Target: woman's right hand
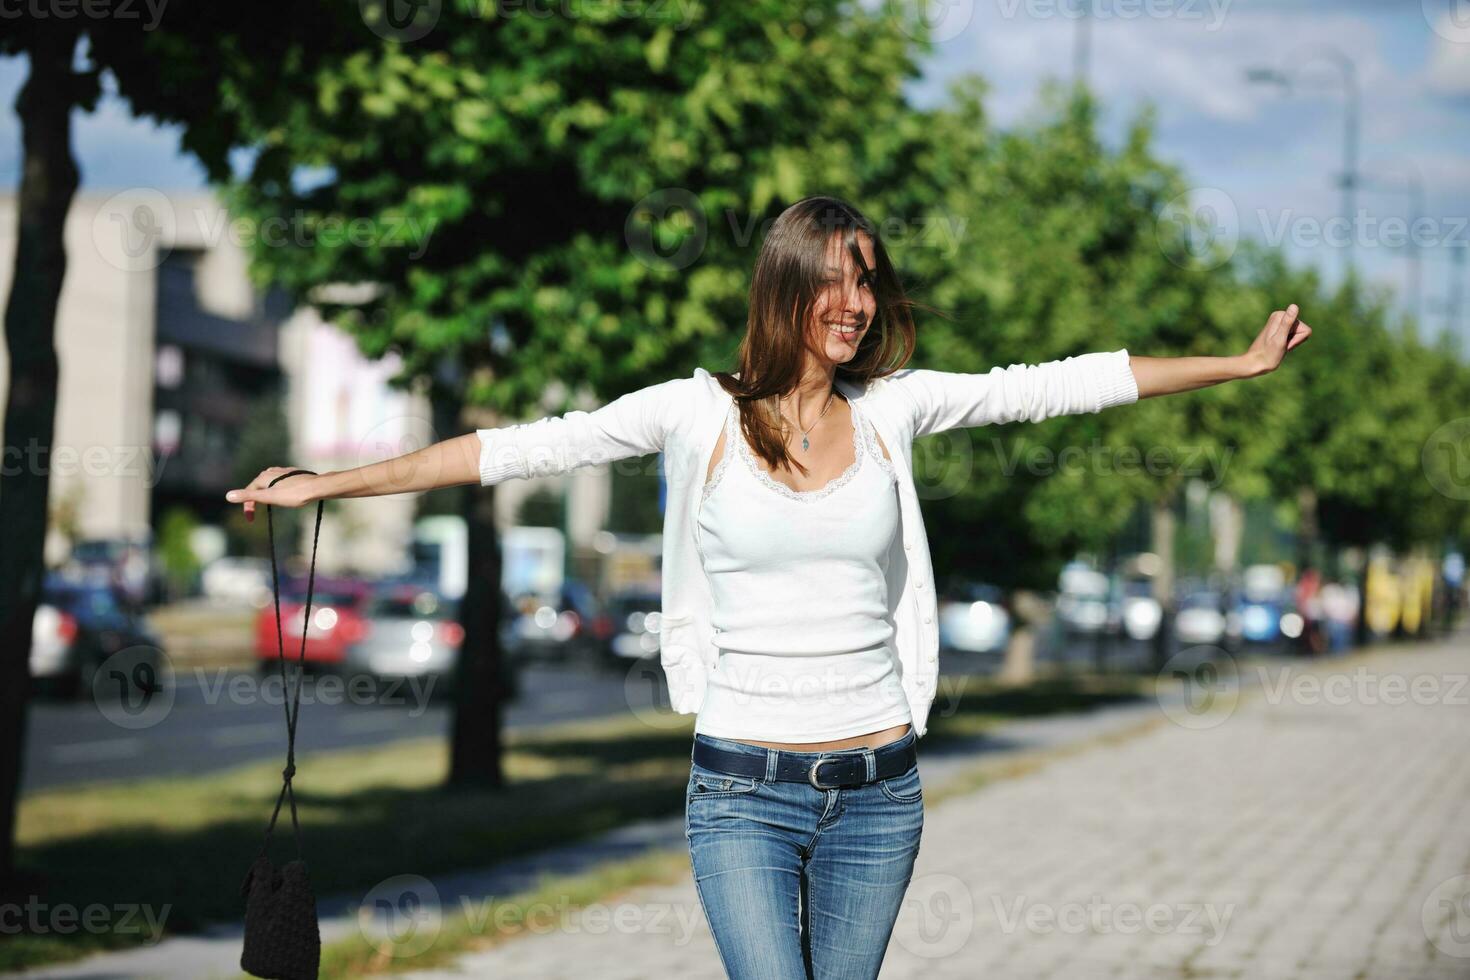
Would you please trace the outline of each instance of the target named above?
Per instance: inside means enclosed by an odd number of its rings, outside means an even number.
[[[311,485],[316,478],[313,474],[301,473],[282,480],[273,487],[269,485],[276,477],[301,468],[297,467],[269,467],[262,472],[244,488],[231,490],[226,493],[226,499],[233,503],[243,503],[246,520],[253,522],[256,503],[285,507],[300,507],[317,499],[311,492]]]

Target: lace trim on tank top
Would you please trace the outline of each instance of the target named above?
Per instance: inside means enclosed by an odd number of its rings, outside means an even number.
[[[708,498],[720,480],[731,457],[730,446],[733,442],[749,469],[758,480],[789,499],[807,501],[825,497],[850,481],[860,469],[863,456],[870,453],[890,478],[897,478],[892,464],[877,446],[871,425],[862,414],[849,403],[855,422],[853,426],[854,460],[841,474],[818,489],[797,491],[775,479],[758,465],[754,453],[739,428],[733,402],[726,416],[726,448],[702,491],[701,503]]]
[[[883,451],[877,444],[876,431],[866,418],[860,415],[861,427],[868,449],[885,473],[891,479],[896,480],[896,471],[891,460],[884,455]]]

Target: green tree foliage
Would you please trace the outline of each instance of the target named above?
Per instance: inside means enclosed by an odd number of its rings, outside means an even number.
[[[254,121],[252,133],[263,147],[248,178],[231,189],[235,212],[304,231],[257,247],[261,271],[303,299],[326,283],[373,283],[371,299],[323,305],[329,316],[354,334],[370,357],[396,350],[404,359],[403,377],[430,377],[446,355],[463,368],[465,402],[512,415],[572,407],[544,402],[556,382],[606,398],[730,351],[743,325],[746,284],[762,225],[789,199],[867,167],[865,147],[878,123],[904,112],[899,83],[913,71],[912,42],[894,20],[831,0],[807,4],[590,5],[575,16],[542,16],[480,4],[447,5],[433,29],[420,40],[353,52],[315,73],[288,112]],[[328,230],[357,222],[362,241],[323,244]],[[314,168],[319,177],[307,184],[296,178],[301,167]]]

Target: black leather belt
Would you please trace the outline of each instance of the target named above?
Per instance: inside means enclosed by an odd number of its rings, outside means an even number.
[[[806,782],[819,789],[864,785],[869,782],[866,757],[871,753],[875,762],[874,780],[888,779],[905,773],[917,763],[916,740],[907,734],[894,742],[877,749],[861,748],[839,750],[828,753],[795,752],[787,750],[766,749],[776,754],[775,779],[781,781]],[[695,739],[692,756],[693,762],[704,768],[726,774],[762,779],[767,778],[767,755],[725,749]]]

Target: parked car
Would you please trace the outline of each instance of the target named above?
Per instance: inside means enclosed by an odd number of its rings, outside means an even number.
[[[606,645],[610,642],[614,629],[611,619],[584,585],[569,579],[558,591],[550,596],[526,593],[511,599],[514,610],[505,643],[507,652],[519,661],[531,661],[594,664],[602,662]]]
[[[938,599],[939,641],[941,650],[976,653],[999,653],[1005,651],[1010,635],[1010,617],[1004,606],[1002,591],[994,585],[971,582],[958,582],[950,585]]]
[[[606,614],[611,621],[613,630],[607,649],[611,662],[624,664],[633,660],[658,658],[660,649],[659,640],[661,595],[657,591],[631,590],[614,595],[607,601]]]
[[[144,532],[133,537],[93,538],[75,541],[66,564],[73,569],[83,571],[106,569],[127,600],[134,605],[155,605],[164,601],[166,597],[165,579],[162,564],[153,551],[151,532]]]
[[[1147,578],[1125,578],[1120,581],[1116,589],[1116,598],[1110,624],[1113,634],[1140,641],[1149,640],[1157,633],[1162,617],[1161,606],[1153,594],[1153,581]]]
[[[311,590],[311,621],[306,630],[304,659],[307,669],[334,669],[341,666],[345,660],[348,647],[364,636],[364,608],[374,591],[370,584],[359,580],[342,578],[325,578],[318,576]],[[284,656],[290,663],[302,658],[303,617],[307,593],[307,579],[293,579],[282,582],[280,604],[282,627],[278,637],[274,597],[258,613],[256,623],[256,653],[260,669],[266,671],[278,670],[276,662],[280,657],[280,641],[284,640]]]
[[[1106,628],[1109,617],[1110,584],[1106,574],[1076,563],[1070,563],[1061,572],[1056,613],[1064,632],[1071,634],[1093,634]]]
[[[1242,588],[1238,608],[1243,640],[1249,643],[1261,644],[1272,643],[1281,639],[1283,634],[1283,617],[1289,613],[1290,603],[1284,575],[1277,565],[1261,564],[1245,568],[1242,578]]]
[[[367,675],[383,686],[411,678],[432,681],[431,693],[437,694],[449,691],[454,681],[456,664],[464,637],[464,630],[458,619],[458,602],[444,599],[437,591],[410,584],[401,583],[381,587],[362,608],[360,637],[347,648],[344,670],[355,676]],[[406,697],[410,692],[401,688],[397,693]]]
[[[1219,646],[1227,648],[1235,646],[1241,635],[1241,617],[1235,610],[1229,608],[1227,598],[1218,591],[1201,590],[1189,594],[1180,600],[1175,620],[1175,634],[1181,643]]]
[[[44,580],[32,628],[32,642],[29,659],[30,673],[40,690],[50,690],[64,697],[90,697],[98,669],[105,662],[123,672],[116,693],[158,690],[163,681],[161,643],[140,606],[116,586],[108,569],[64,575],[53,571]]]
[[[241,556],[224,556],[213,561],[202,570],[201,584],[205,597],[218,602],[262,607],[272,601],[270,561],[265,558]]]

